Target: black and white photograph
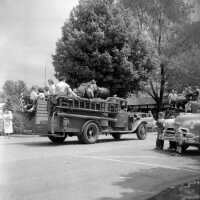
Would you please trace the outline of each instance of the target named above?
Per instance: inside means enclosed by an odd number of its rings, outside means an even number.
[[[0,0],[0,200],[200,200],[200,0]]]

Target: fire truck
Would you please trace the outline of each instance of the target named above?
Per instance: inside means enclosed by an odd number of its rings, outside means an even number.
[[[147,134],[146,130],[146,126],[147,122],[137,116],[133,113],[127,111],[127,101],[124,99],[116,97],[109,97],[105,100],[101,99],[71,98],[64,96],[51,96],[46,100],[42,100],[38,99],[34,113],[29,113],[23,110],[23,115],[25,116],[24,120],[26,120],[25,125],[26,126],[32,127],[33,132],[42,136],[47,136],[53,143],[62,144],[68,136],[77,136],[79,141],[86,144],[91,144],[96,143],[100,134],[108,135],[112,135],[113,139],[119,140],[123,134],[136,134],[139,140],[144,140]],[[29,117],[28,115],[33,115]]]

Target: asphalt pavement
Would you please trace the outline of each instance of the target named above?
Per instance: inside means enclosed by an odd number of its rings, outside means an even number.
[[[101,136],[98,143],[91,145],[86,145],[80,144],[75,137],[67,138],[65,143],[61,145],[55,145],[50,142],[48,138],[35,136],[13,136],[9,138],[2,136],[0,138],[0,199],[5,200],[72,200],[134,200],[132,199],[141,200],[149,198],[159,193],[168,187],[189,181],[200,176],[200,153],[195,149],[189,149],[185,155],[181,156],[173,152],[166,150],[162,152],[154,149],[156,136],[154,133],[149,133],[147,139],[142,141],[137,139],[136,135],[124,135],[120,141],[113,140],[111,136]],[[168,148],[166,143],[165,149]]]

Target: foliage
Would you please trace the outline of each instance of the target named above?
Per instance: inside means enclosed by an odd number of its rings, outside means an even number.
[[[25,83],[23,83],[25,82],[20,80],[16,81],[8,80],[4,83],[3,88],[4,93],[8,99],[10,99],[11,102],[13,106],[13,110],[17,110],[19,106],[20,102],[19,103],[21,93],[27,91],[27,87]]]
[[[3,90],[6,95],[9,96],[15,95],[20,96],[21,93],[27,90],[27,87],[25,83],[23,83],[25,82],[20,80],[16,81],[8,80],[4,83],[3,88]]]
[[[0,103],[6,102],[5,101],[6,97],[4,93],[0,91]]]
[[[200,78],[200,56],[199,58],[200,53],[200,49],[197,47],[193,47],[188,50],[181,53],[176,57],[172,60],[171,65],[172,65],[170,69],[169,68],[170,75],[168,81],[168,88],[170,89],[174,88],[178,90],[179,91],[183,91],[184,87],[191,86],[199,86],[200,88],[199,76]]]
[[[66,21],[62,29],[62,38],[56,43],[56,52],[53,56],[53,63],[56,73],[56,77],[63,75],[67,76],[68,81],[73,87],[77,87],[80,83],[89,81],[92,79],[96,79],[98,85],[101,86],[108,87],[112,94],[117,94],[120,96],[125,96],[128,91],[132,91],[134,89],[139,90],[140,81],[146,81],[148,78],[148,74],[151,70],[152,66],[150,61],[148,58],[148,53],[146,50],[145,45],[142,41],[130,34],[130,28],[131,22],[125,11],[123,10],[111,0],[82,0],[77,7],[72,10],[70,20]]]
[[[168,73],[168,69],[171,57],[172,56],[168,53],[172,50],[170,48],[172,47],[171,43],[173,43],[175,38],[177,38],[177,34],[186,23],[190,21],[189,17],[192,10],[192,6],[183,0],[168,0],[170,1],[162,0],[121,0],[120,3],[124,5],[124,7],[132,11],[132,15],[138,31],[138,33],[142,33],[143,35],[147,35],[148,43],[150,47],[154,53],[153,56],[159,62],[155,62],[156,69],[153,73],[148,85],[144,85],[147,86],[146,90],[154,99],[157,103],[157,107],[158,113],[162,106],[163,96],[165,92],[166,85],[169,74]]]
[[[171,55],[171,60],[169,70],[168,87],[170,89],[174,87],[181,92],[185,86],[200,86],[199,80],[200,72],[200,60],[199,56],[200,50],[200,22],[196,21],[186,25],[182,27],[181,31],[177,34],[176,39],[172,45],[169,52]]]
[[[7,99],[7,100],[4,105],[3,107],[3,111],[4,109],[7,110],[13,111],[13,105],[11,99]]]

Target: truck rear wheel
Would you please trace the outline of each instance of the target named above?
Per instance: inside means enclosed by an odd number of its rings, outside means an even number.
[[[95,143],[98,139],[99,132],[99,128],[97,124],[93,122],[91,122],[87,124],[84,128],[82,133],[78,138],[80,139],[78,140],[86,144],[91,144]]]
[[[136,133],[139,140],[143,140],[146,139],[147,132],[146,127],[146,126],[143,122],[142,125],[141,123],[137,129],[137,132]]]
[[[66,137],[66,135],[62,137],[48,136],[48,138],[55,144],[61,144],[65,141]]]

